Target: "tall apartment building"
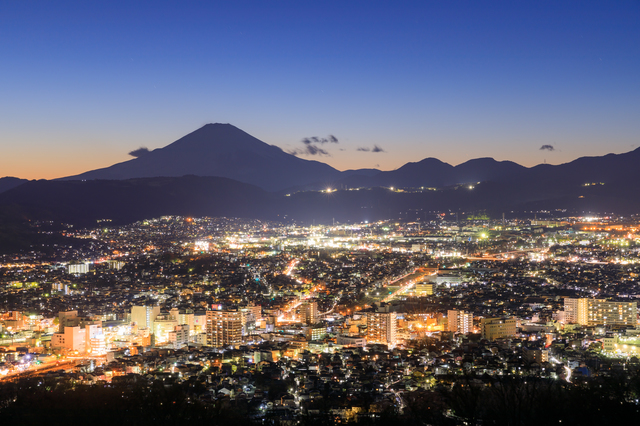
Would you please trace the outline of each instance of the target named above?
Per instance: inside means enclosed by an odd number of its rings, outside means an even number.
[[[223,347],[241,343],[242,339],[242,314],[238,311],[232,311],[212,310],[207,312],[207,337],[208,345],[216,347]]]
[[[482,338],[489,340],[493,340],[501,338],[515,337],[516,333],[516,318],[483,318],[481,321],[481,328]]]
[[[449,310],[447,315],[448,323],[448,331],[456,333],[464,333],[464,334],[472,332],[473,326],[473,314],[462,311],[456,310]]]
[[[586,325],[588,321],[587,319],[588,303],[587,305],[588,298],[564,298],[564,323],[575,323],[579,324]]]
[[[564,298],[564,319],[566,323],[576,323],[581,325],[590,326],[600,325],[631,326],[637,325],[637,302],[611,301],[604,299],[576,298]]]
[[[317,316],[317,301],[304,302],[300,307],[300,313],[302,322],[311,325],[316,323],[318,319]]]
[[[394,347],[397,343],[397,318],[395,312],[369,312],[367,315],[367,342],[374,343],[385,344]]]

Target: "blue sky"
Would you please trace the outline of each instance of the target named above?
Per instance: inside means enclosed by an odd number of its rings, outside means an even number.
[[[129,160],[128,152],[141,146],[159,148],[209,122],[231,123],[266,142],[290,151],[300,147],[303,137],[335,135],[341,142],[326,148],[331,155],[306,157],[329,163],[338,169],[376,167],[387,170],[430,156],[454,164],[486,156],[531,166],[545,161],[556,164],[587,155],[628,152],[640,144],[640,2],[448,1],[385,2],[367,1],[236,1],[232,2],[122,1],[6,1],[0,2],[0,147],[0,174],[29,178],[55,178]],[[376,145],[385,150],[379,153],[357,151]],[[555,151],[540,151],[541,145],[553,145]]]

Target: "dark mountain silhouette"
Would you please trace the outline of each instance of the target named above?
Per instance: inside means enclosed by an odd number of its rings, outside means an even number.
[[[350,186],[369,187],[375,186],[392,187],[432,187],[439,188],[456,184],[499,180],[526,172],[527,168],[511,161],[497,161],[491,158],[485,158],[473,159],[456,166],[445,163],[435,158],[427,158],[417,162],[408,163],[396,170],[381,172],[371,177],[361,176],[348,177],[340,181],[341,184]]]
[[[29,181],[27,180],[14,177],[2,177],[4,178],[0,178],[0,193],[1,193],[8,190],[18,186],[25,182]]]
[[[497,161],[491,158],[479,158],[454,166],[434,158],[427,158],[418,162],[408,163],[396,170],[381,172],[372,176],[351,176],[340,180],[336,185],[351,187],[385,187],[408,188],[433,187],[438,188],[465,183],[494,182],[516,183],[524,189],[529,183],[535,183],[535,187],[551,189],[566,185],[580,185],[590,183],[607,183],[620,182],[623,186],[640,177],[640,148],[624,154],[610,154],[600,157],[582,157],[571,162],[558,165],[543,164],[528,168],[510,161]]]
[[[93,225],[97,219],[108,218],[119,224],[128,223],[141,219],[165,215],[259,217],[258,210],[266,216],[270,213],[265,210],[276,196],[257,187],[226,178],[210,177],[184,176],[179,178],[147,178],[123,180],[54,181],[41,180],[28,182],[21,186],[0,194],[0,213],[16,216],[31,220],[46,220],[71,223],[83,226]]]
[[[332,182],[346,175],[357,173],[359,171],[341,172],[324,163],[303,159],[285,152],[281,148],[267,144],[229,124],[208,124],[165,147],[151,151],[140,157],[105,168],[86,172],[79,175],[67,177],[61,180],[92,180],[99,179],[116,180],[149,177],[177,177],[188,175],[224,177],[255,185],[267,190],[275,191],[316,182]],[[361,173],[370,175],[372,171],[364,171]]]
[[[510,178],[467,185],[453,185],[439,190],[409,191],[401,192],[379,187],[327,192],[305,191],[285,195],[266,191],[255,186],[224,178],[191,176],[113,180],[73,181],[31,181],[0,194],[0,217],[32,221],[41,220],[65,222],[83,226],[94,226],[97,219],[109,218],[118,224],[167,215],[208,216],[225,216],[277,220],[292,219],[298,221],[330,223],[334,219],[341,222],[388,219],[424,220],[437,211],[471,212],[482,211],[499,218],[502,212],[564,209],[574,212],[615,212],[621,214],[637,213],[640,209],[640,169],[607,173],[598,170],[597,176],[612,179],[586,186],[583,182],[589,175],[572,165],[567,173],[577,173],[578,177],[559,178],[551,165],[534,168],[540,176],[539,180]],[[606,162],[612,161],[611,167],[632,161],[626,156],[639,155],[635,152],[606,158]],[[586,162],[596,170],[595,158]]]
[[[543,165],[528,168],[510,161],[497,161],[491,158],[479,158],[454,166],[434,158],[427,158],[417,162],[410,162],[393,171],[381,171],[374,169],[349,170],[341,172],[324,163],[299,158],[264,142],[229,124],[208,124],[165,147],[151,151],[137,158],[105,168],[61,179],[66,180],[117,180],[148,177],[178,177],[187,175],[224,177],[255,185],[268,191],[283,191],[291,192],[307,189],[369,187],[391,187],[408,188],[431,187],[439,188],[465,183],[515,181],[524,185],[529,181],[580,184],[591,182],[622,180],[633,176],[640,153],[639,149],[625,154],[580,158],[572,162],[555,166]]]

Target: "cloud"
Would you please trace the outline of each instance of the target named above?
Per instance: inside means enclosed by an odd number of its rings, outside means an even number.
[[[300,149],[289,150],[288,153],[295,156],[302,155],[309,155],[313,156],[317,155],[322,156],[331,156],[329,152],[321,148],[311,144],[307,144],[304,148]]]
[[[325,138],[315,136],[303,138],[301,142],[305,147],[291,150],[287,152],[295,156],[302,155],[309,155],[313,156],[317,155],[322,156],[332,156],[329,152],[319,146],[329,143],[339,143],[338,138],[333,135],[329,135]]]
[[[374,145],[373,148],[365,147],[359,147],[358,146],[357,151],[364,152],[370,152],[375,153],[386,152],[386,151],[377,145]]]
[[[148,148],[144,147],[141,147],[139,148],[129,152],[128,155],[132,156],[137,158],[145,155],[149,153],[150,152]]]
[[[555,150],[554,146],[546,144],[540,147],[540,150],[554,151]]]
[[[304,138],[303,137],[302,141],[305,145],[318,144],[335,143],[339,143],[339,141],[334,135],[330,135],[326,138],[321,138],[316,136]]]

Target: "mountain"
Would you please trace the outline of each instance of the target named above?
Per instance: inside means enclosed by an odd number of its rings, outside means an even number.
[[[393,171],[384,171],[369,177],[360,175],[342,179],[338,184],[354,187],[372,187],[377,186],[403,188],[433,187],[437,188],[464,183],[472,183],[498,180],[517,175],[524,172],[527,168],[510,161],[497,161],[491,158],[485,158],[473,159],[459,165],[453,166],[435,158],[427,158],[417,162],[410,162]]]
[[[479,158],[454,166],[434,158],[426,158],[417,162],[410,162],[395,170],[385,171],[370,169],[339,171],[324,163],[303,159],[285,152],[280,148],[266,143],[229,124],[208,124],[167,146],[147,153],[137,158],[108,167],[65,178],[61,180],[120,180],[149,177],[178,177],[187,175],[224,177],[257,186],[268,191],[284,191],[291,192],[326,188],[383,187],[412,188],[426,187],[439,188],[466,183],[489,182],[517,182],[523,185],[531,181],[573,185],[591,182],[611,182],[619,180],[633,179],[640,153],[640,149],[624,154],[611,154],[601,157],[583,157],[571,162],[555,166],[544,164],[529,168],[510,161],[497,161],[491,158]]]
[[[20,179],[15,177],[2,177],[4,178],[0,178],[0,193],[1,193],[8,190],[18,186],[28,181],[28,180],[24,179]]]
[[[154,150],[134,159],[107,167],[64,178],[62,180],[93,180],[98,179],[117,180],[148,177],[178,177],[188,175],[225,177],[258,186],[269,191],[274,191],[319,182],[333,182],[345,174],[324,163],[303,159],[285,152],[280,148],[263,142],[230,124],[208,124],[163,148]],[[358,173],[358,171],[350,171],[346,175]],[[372,174],[370,170],[362,173]]]
[[[428,187],[439,188],[466,183],[493,182],[516,183],[524,188],[530,183],[535,183],[535,187],[555,190],[566,185],[581,185],[589,183],[611,183],[618,182],[623,185],[635,179],[640,179],[640,169],[637,165],[640,160],[640,148],[630,152],[621,154],[609,154],[599,157],[581,157],[571,162],[558,165],[543,164],[528,168],[510,161],[497,161],[491,158],[479,158],[454,166],[434,158],[427,158],[417,162],[410,162],[393,171],[383,171],[373,175],[366,176],[362,174],[341,179],[334,186],[342,185],[349,187],[379,187],[412,188]]]

